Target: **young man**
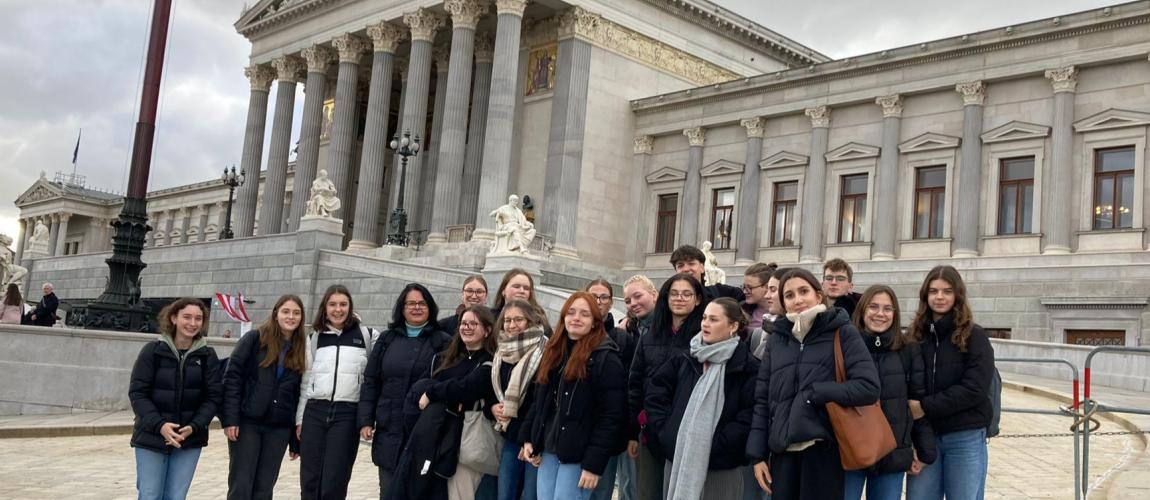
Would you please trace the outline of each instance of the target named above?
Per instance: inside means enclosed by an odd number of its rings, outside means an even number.
[[[704,283],[705,266],[706,258],[702,251],[696,247],[689,245],[684,245],[677,248],[671,255],[670,262],[673,266],[676,273],[688,273],[695,277],[700,283]],[[741,303],[747,298],[742,290],[736,287],[723,284],[716,284],[704,287],[704,304],[720,297],[730,297]]]
[[[853,270],[847,262],[839,258],[835,258],[826,262],[823,267],[823,288],[826,294],[833,302],[834,306],[845,309],[852,318],[856,306],[862,295],[853,291]]]
[[[743,309],[749,321],[748,327],[752,330],[758,328],[762,328],[765,318],[769,322],[774,319],[769,311],[771,302],[777,299],[777,288],[774,293],[770,293],[769,286],[770,279],[777,267],[776,263],[755,263],[747,268],[744,273],[744,283],[742,289],[747,299],[742,304]]]

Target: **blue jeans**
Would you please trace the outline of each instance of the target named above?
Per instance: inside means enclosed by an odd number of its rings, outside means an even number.
[[[538,473],[538,495],[540,500],[590,500],[592,490],[579,488],[578,485],[582,470],[581,464],[574,463],[570,464],[562,464],[556,455],[544,451]]]
[[[591,500],[612,500],[614,491],[618,465],[621,460],[619,454],[610,458],[603,473],[600,477],[597,487],[592,491]]]
[[[905,472],[879,474],[869,473],[865,471],[846,471],[844,479],[844,500],[861,500],[865,483],[866,496],[867,500],[900,500],[902,496]]]
[[[202,448],[174,449],[168,454],[137,447],[135,449],[138,498],[142,500],[180,500],[186,497],[192,481]]]
[[[637,485],[637,471],[636,460],[632,458],[625,452],[619,455],[617,470],[617,479],[619,500],[638,500]]]
[[[926,466],[918,476],[909,476],[907,480],[907,500],[941,500],[944,496],[948,500],[980,500],[984,497],[988,460],[985,428],[954,432],[937,435],[938,457],[934,463]]]
[[[517,459],[520,447],[512,441],[505,439],[501,457],[498,479],[498,500],[537,500],[537,482],[538,468]]]

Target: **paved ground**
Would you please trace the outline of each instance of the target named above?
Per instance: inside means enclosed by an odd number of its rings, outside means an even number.
[[[0,499],[41,498],[134,498],[134,458],[126,435],[99,435],[87,435],[68,437],[0,439]],[[1065,433],[1071,420],[1066,417],[1006,413],[1001,421],[1003,438],[991,440],[987,499],[1053,498],[1064,499],[1073,498],[1072,441],[1069,436],[1043,437],[1008,437],[1021,434]],[[1150,499],[1150,462],[1142,436],[1125,435],[1091,437],[1090,498]],[[190,494],[191,498],[224,498],[226,492],[227,450],[221,431],[216,430],[212,436],[212,444],[204,450]],[[38,421],[59,428],[72,424],[79,426],[87,423],[115,428],[130,422],[130,415],[83,415],[50,419],[22,417],[0,419],[0,429],[28,428]],[[350,498],[377,498],[376,469],[371,465],[368,450],[363,447],[352,478]],[[1004,406],[1053,409],[1059,404],[1047,395],[1008,388],[1004,392]],[[298,463],[285,460],[276,494],[289,499],[298,495]],[[1113,398],[1125,397],[1121,404],[1148,407],[1149,395],[1135,393],[1122,395],[1109,394]],[[1026,383],[1053,388],[1053,382],[1028,377]],[[1102,431],[1122,430],[1116,423],[1104,421]],[[1150,418],[1135,423],[1150,430]],[[1099,389],[1096,396],[1103,399],[1103,392]]]

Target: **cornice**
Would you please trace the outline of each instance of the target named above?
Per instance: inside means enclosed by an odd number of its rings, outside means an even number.
[[[263,0],[244,13],[234,26],[239,34],[249,38],[254,35],[320,10],[330,8],[350,0]]]

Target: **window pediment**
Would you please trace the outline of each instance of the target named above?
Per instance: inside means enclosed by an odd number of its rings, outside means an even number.
[[[1042,138],[1049,136],[1052,127],[1042,125],[1018,121],[1012,121],[983,133],[980,137],[983,143],[989,144],[1029,139]]]
[[[686,172],[682,170],[668,166],[659,169],[646,176],[647,183],[650,184],[665,182],[682,181],[686,180]]]
[[[786,151],[781,151],[762,160],[759,165],[761,169],[766,170],[770,169],[800,166],[806,166],[809,162],[809,156],[803,155]]]
[[[852,142],[828,152],[825,156],[826,161],[830,162],[859,159],[872,158],[879,156],[881,149],[878,147]]]
[[[961,142],[961,138],[934,133],[925,133],[900,144],[899,149],[900,153],[908,153],[937,150],[942,149],[953,149],[958,147]]]
[[[1112,108],[1102,112],[1078,121],[1073,125],[1076,132],[1088,132],[1121,128],[1130,127],[1145,126],[1150,125],[1150,113],[1116,109]]]
[[[702,177],[709,177],[730,174],[742,174],[744,170],[744,165],[727,160],[719,160],[702,168],[700,172]]]

